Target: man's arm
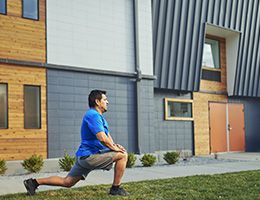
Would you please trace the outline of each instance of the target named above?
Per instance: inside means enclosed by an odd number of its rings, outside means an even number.
[[[119,148],[123,151],[126,152],[125,148],[119,144],[115,144],[113,140],[111,135],[108,133],[108,136],[109,138],[112,142],[113,143]]]
[[[108,148],[114,151],[120,152],[124,153],[125,151],[122,149],[117,146],[119,145],[114,144],[113,140],[111,136],[107,136],[104,132],[98,132],[96,135],[97,139],[101,142],[105,144]]]
[[[110,134],[109,132],[107,137],[110,139],[113,144],[114,144],[114,142],[111,135]]]

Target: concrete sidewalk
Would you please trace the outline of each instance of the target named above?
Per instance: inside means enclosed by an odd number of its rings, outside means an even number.
[[[219,161],[212,163],[205,163],[186,165],[162,165],[151,167],[135,167],[130,169],[126,169],[126,171],[123,179],[123,183],[130,182],[146,180],[161,179],[177,177],[191,176],[195,175],[218,174],[231,172],[235,172],[251,170],[260,170],[260,153],[226,153],[224,154],[218,154],[217,156]],[[26,192],[26,191],[23,185],[23,179],[34,178],[53,176],[66,176],[68,172],[54,172],[52,173],[44,173],[21,175],[10,175],[0,176],[0,195],[10,194],[17,193]],[[80,187],[88,185],[111,184],[113,179],[113,170],[107,171],[97,170],[91,172],[85,181],[81,181],[73,187]],[[39,191],[58,189],[62,187],[46,186],[40,186],[38,190]]]
[[[123,180],[124,183],[127,182],[139,181],[144,180],[161,179],[177,177],[191,176],[195,175],[218,174],[232,172],[244,171],[251,170],[260,170],[260,161],[257,159],[246,159],[242,161],[235,161],[229,162],[229,161],[211,164],[191,165],[183,166],[169,165],[165,165],[150,167],[137,167],[126,170]],[[28,178],[35,177],[45,177],[54,175],[65,176],[68,174],[65,172],[54,173],[44,173],[24,175],[14,176],[0,176],[0,195],[15,193],[27,192],[26,191],[23,185],[23,180]],[[90,173],[88,177],[85,181],[81,181],[73,187],[79,187],[88,185],[103,184],[111,184],[113,177],[113,170],[107,171],[97,170]],[[39,191],[57,189],[61,187],[45,186],[40,186]]]

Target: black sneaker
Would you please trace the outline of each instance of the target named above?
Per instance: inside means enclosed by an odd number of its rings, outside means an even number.
[[[32,178],[30,179],[24,180],[24,185],[26,189],[28,194],[31,195],[35,195],[35,191],[37,188],[34,183]]]
[[[129,196],[130,194],[122,188],[118,187],[119,188],[115,188],[111,187],[110,190],[109,194],[112,195],[118,195],[125,196]]]

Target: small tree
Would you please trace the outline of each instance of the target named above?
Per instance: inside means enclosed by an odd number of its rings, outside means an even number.
[[[42,169],[43,165],[43,160],[42,156],[34,154],[35,155],[33,155],[29,158],[24,160],[22,164],[23,168],[30,172],[34,173],[38,172]]]
[[[64,157],[60,159],[59,160],[59,165],[62,170],[66,171],[70,171],[72,167],[76,161],[76,160],[75,156],[70,156],[65,150],[64,155]]]
[[[0,159],[0,175],[4,174],[7,169],[6,165],[6,161],[2,159]]]
[[[129,153],[128,156],[128,158],[126,166],[128,168],[132,168],[135,164],[137,158],[136,157],[134,153]]]
[[[148,154],[144,154],[144,155],[140,160],[142,163],[144,167],[149,167],[154,165],[156,161],[156,157],[154,155]]]

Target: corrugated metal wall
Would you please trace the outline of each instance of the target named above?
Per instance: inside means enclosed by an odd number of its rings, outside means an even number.
[[[205,31],[205,23],[207,22],[222,27],[242,32],[239,44],[238,58],[234,91],[234,95],[247,96],[256,96],[260,97],[260,41],[260,0],[165,0],[152,0],[153,24],[154,60],[154,72],[157,77],[155,84],[156,88],[192,91],[198,91],[201,73],[202,55]]]
[[[259,132],[260,128],[260,123],[258,123],[258,121],[260,117],[260,102],[258,98],[239,98],[235,97],[233,98],[229,98],[229,102],[234,103],[240,103],[244,104],[245,125],[245,129],[246,135],[245,134],[246,143],[246,151],[249,152],[260,152],[260,136]]]

